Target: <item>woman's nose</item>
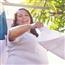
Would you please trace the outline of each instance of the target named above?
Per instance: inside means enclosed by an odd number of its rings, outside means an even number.
[[[25,19],[26,18],[23,14],[22,18]]]

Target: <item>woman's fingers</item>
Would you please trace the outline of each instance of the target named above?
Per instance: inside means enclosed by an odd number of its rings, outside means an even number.
[[[44,26],[43,23],[39,22],[37,22],[32,24],[31,25],[32,30],[33,29],[38,28],[40,28]]]
[[[43,23],[39,22],[36,22],[35,25],[36,28],[40,28],[44,26]]]

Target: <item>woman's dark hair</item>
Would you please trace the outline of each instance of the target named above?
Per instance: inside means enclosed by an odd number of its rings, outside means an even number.
[[[27,10],[23,8],[18,9],[20,10],[24,10],[29,14],[30,18],[30,24],[34,23],[33,22],[32,16],[31,15],[28,10]],[[15,13],[15,15],[12,27],[19,25],[17,23],[17,13]],[[30,32],[37,37],[38,37],[38,34],[35,29],[31,29]]]

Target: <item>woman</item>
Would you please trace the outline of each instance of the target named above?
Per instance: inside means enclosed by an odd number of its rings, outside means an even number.
[[[21,64],[26,65],[30,65],[28,64],[32,65],[30,64],[36,65],[41,64],[39,65],[44,64],[45,65],[46,64],[47,65],[48,63],[47,59],[46,50],[43,48],[42,47],[38,42],[37,40],[38,34],[35,29],[36,28],[40,28],[44,25],[42,23],[38,22],[34,24],[32,18],[32,17],[29,12],[29,11],[23,8],[20,9],[16,12],[15,17],[12,28],[9,30],[8,37],[9,42],[8,45],[8,56],[7,65],[11,64],[12,65],[23,65]]]

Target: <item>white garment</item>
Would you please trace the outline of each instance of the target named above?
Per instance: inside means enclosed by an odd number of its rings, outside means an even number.
[[[28,64],[32,65],[36,65],[40,64],[41,65],[41,64],[46,65],[48,64],[47,52],[46,51],[38,42],[35,36],[32,34],[28,32],[25,33],[17,38],[15,38],[17,39],[12,42],[9,42],[8,45],[9,49],[8,50],[8,55],[9,53],[7,63],[6,65],[10,65],[8,64],[13,65],[23,65],[21,64],[26,65],[30,65]]]

